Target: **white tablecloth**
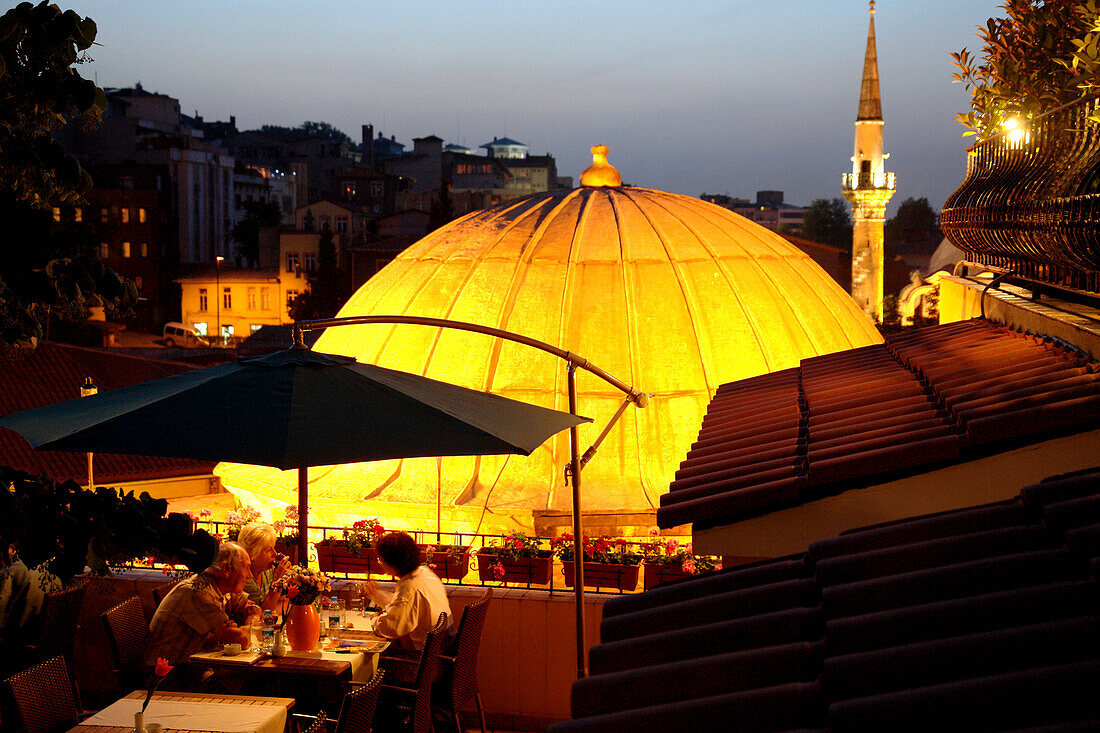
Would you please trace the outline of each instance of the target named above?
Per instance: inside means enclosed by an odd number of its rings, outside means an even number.
[[[255,705],[207,701],[166,701],[153,698],[145,712],[144,719],[146,723],[159,723],[168,730],[221,731],[225,733],[282,733],[286,723],[286,709],[280,705]],[[140,711],[143,700],[123,698],[83,721],[81,725],[122,726],[133,729],[134,714]]]

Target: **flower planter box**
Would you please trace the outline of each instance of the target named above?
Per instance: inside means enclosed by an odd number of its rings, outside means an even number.
[[[584,587],[607,588],[615,588],[626,591],[631,591],[637,588],[640,564],[627,565],[591,562],[584,562]],[[574,561],[563,561],[566,588],[574,588]]]
[[[355,574],[385,574],[379,563],[374,549],[365,547],[361,551],[359,556],[353,555],[345,546],[318,544],[316,548],[317,552],[319,569],[323,572],[333,572]]]
[[[548,552],[546,557],[520,558],[515,559],[502,557],[482,551],[478,556],[478,568],[479,578],[483,581],[501,581],[505,582],[544,585],[549,584],[552,564],[552,558]],[[494,577],[493,568],[499,562],[504,570],[503,578]]]
[[[431,545],[419,545],[425,561],[430,563],[430,567],[437,576],[442,579],[460,580],[468,574],[470,556],[468,546],[457,558],[444,551],[433,552],[433,557],[429,559],[425,550]]]
[[[681,579],[695,577],[695,575],[687,573],[675,566],[668,566],[658,563],[645,563],[644,581],[644,589],[648,590],[661,584]]]

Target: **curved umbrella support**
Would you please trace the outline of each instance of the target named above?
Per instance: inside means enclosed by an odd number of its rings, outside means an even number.
[[[577,415],[576,369],[581,368],[597,376],[626,394],[624,401],[594,442],[580,458],[578,443],[578,430],[576,426],[570,427],[570,463],[567,472],[571,486],[574,541],[575,571],[576,640],[577,644],[577,674],[579,679],[587,677],[588,671],[585,649],[584,594],[582,520],[580,489],[582,468],[591,459],[611,428],[632,401],[639,409],[647,406],[649,397],[578,355],[545,342],[505,330],[473,323],[438,318],[400,315],[371,315],[367,316],[351,316],[299,321],[293,325],[294,346],[304,346],[303,331],[346,325],[389,324],[423,325],[433,327],[469,331],[520,343],[549,353],[567,361],[568,404],[570,413]],[[305,538],[305,518],[308,494],[304,469],[299,470],[299,537]]]

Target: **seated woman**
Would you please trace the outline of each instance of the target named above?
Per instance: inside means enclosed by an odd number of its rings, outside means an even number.
[[[411,536],[403,532],[392,532],[382,536],[374,545],[384,571],[399,578],[393,593],[382,590],[373,581],[367,580],[367,591],[373,601],[382,607],[382,613],[372,620],[373,631],[380,636],[394,640],[396,645],[406,649],[422,650],[428,633],[435,624],[440,613],[447,613],[447,630],[453,634],[453,616],[443,584],[431,569],[421,563],[421,551]]]
[[[262,610],[274,610],[278,604],[278,594],[272,591],[271,587],[275,579],[282,576],[291,565],[289,558],[275,551],[276,533],[272,526],[262,522],[253,522],[240,529],[237,542],[249,555],[251,563],[251,577],[245,582],[244,591],[250,601],[260,606]]]

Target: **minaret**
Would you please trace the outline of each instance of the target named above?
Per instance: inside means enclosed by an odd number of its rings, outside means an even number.
[[[878,323],[882,320],[885,206],[895,191],[894,174],[885,172],[884,161],[889,155],[883,153],[883,123],[874,24],[875,0],[870,0],[869,7],[870,18],[858,113],[855,125],[855,142],[851,173],[843,176],[844,197],[851,203],[853,212],[852,273],[851,294],[858,305]]]

